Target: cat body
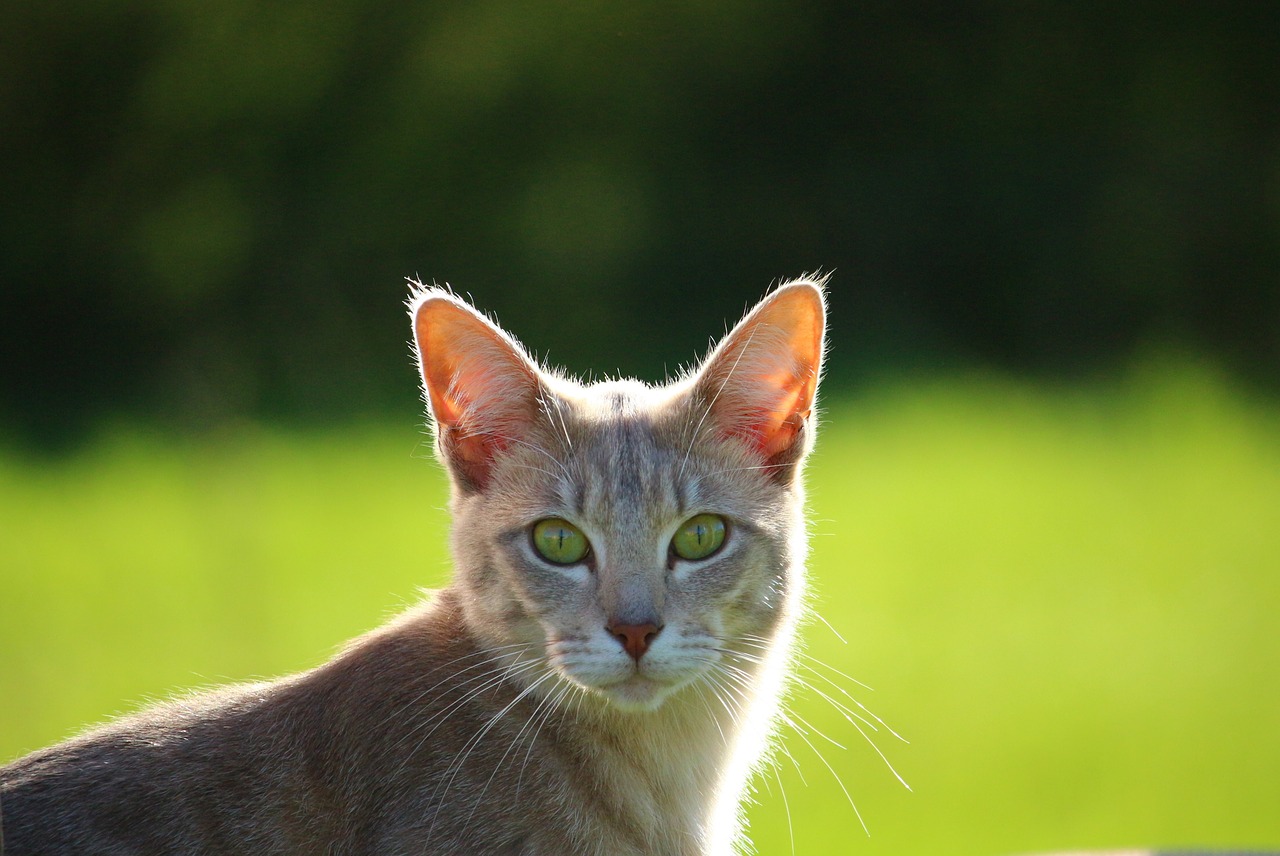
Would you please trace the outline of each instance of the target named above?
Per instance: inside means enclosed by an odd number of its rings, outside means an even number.
[[[800,468],[810,443],[825,324],[821,283],[799,280],[776,289],[725,338],[696,373],[665,387],[620,380],[585,386],[542,370],[506,334],[446,291],[422,289],[412,303],[416,344],[438,453],[451,477],[453,582],[436,596],[354,642],[328,664],[278,681],[229,688],[157,706],[24,758],[0,770],[0,826],[4,856],[75,854],[515,854],[554,856],[728,856],[740,841],[740,805],[750,777],[767,752],[802,607],[805,539]]]
[[[495,671],[470,638],[453,594],[445,594],[356,642],[344,654],[312,672],[279,682],[238,687],[153,709],[27,758],[7,772],[4,798],[6,854],[254,853],[259,854],[608,854],[699,853],[700,818],[689,814],[714,784],[714,770],[689,764],[714,739],[678,705],[659,710],[640,729],[622,729],[603,711],[576,711],[573,718],[546,715],[535,741],[528,732],[539,701],[508,682],[492,682]]]

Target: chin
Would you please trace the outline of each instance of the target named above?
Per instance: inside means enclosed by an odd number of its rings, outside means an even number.
[[[652,712],[660,707],[679,689],[685,685],[686,681],[660,681],[640,675],[634,675],[625,680],[598,688],[616,709],[631,713]]]
[[[622,682],[602,688],[602,692],[616,708],[628,712],[648,712],[658,709],[674,688],[640,676],[635,676]]]

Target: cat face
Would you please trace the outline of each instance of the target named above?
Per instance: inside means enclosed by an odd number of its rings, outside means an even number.
[[[752,655],[794,608],[803,540],[798,468],[812,438],[812,409],[822,350],[823,302],[817,283],[790,283],[766,298],[717,348],[698,372],[671,386],[652,388],[632,380],[583,386],[538,368],[510,338],[453,296],[437,290],[424,291],[414,301],[415,334],[439,453],[453,481],[453,548],[469,626],[495,649],[518,653],[529,674],[563,680],[603,696],[623,711],[653,709],[691,681],[713,674],[728,653]]]

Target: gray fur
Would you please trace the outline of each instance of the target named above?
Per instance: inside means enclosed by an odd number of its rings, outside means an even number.
[[[774,291],[721,345],[698,373],[657,390],[630,380],[584,386],[542,370],[507,336],[447,292],[423,288],[410,306],[440,456],[452,478],[454,578],[450,586],[314,670],[273,682],[234,687],[161,705],[23,758],[0,770],[3,856],[190,854],[456,854],[725,856],[740,847],[739,804],[748,779],[766,754],[803,597],[804,503],[798,469],[813,436],[812,398],[821,356],[822,283],[801,280]],[[594,550],[588,563],[566,569],[539,559],[527,534],[533,521],[563,516],[586,532]],[[679,523],[702,511],[726,517],[730,533],[721,552],[696,564],[673,558],[666,547]],[[661,625],[649,651],[634,661],[605,628],[610,621]],[[801,402],[783,413],[761,389],[772,376],[792,378]],[[797,318],[816,329],[787,337]]]

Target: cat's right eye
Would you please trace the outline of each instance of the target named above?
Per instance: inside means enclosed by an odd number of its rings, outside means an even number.
[[[587,555],[590,549],[589,543],[583,532],[572,524],[560,518],[549,518],[536,522],[532,529],[532,541],[535,549],[546,561],[559,565],[572,565],[581,562]]]

